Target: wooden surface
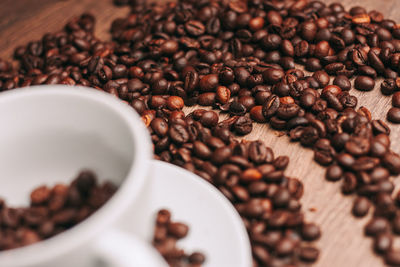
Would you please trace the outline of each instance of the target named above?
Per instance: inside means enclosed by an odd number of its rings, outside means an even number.
[[[350,211],[353,197],[343,196],[340,192],[340,183],[329,183],[324,178],[324,169],[314,162],[312,151],[301,147],[298,143],[289,143],[287,136],[281,136],[266,125],[257,125],[247,139],[261,139],[268,145],[272,147],[277,155],[290,155],[290,163],[287,174],[302,179],[305,186],[305,193],[302,199],[303,207],[306,214],[306,218],[319,224],[323,232],[322,238],[316,243],[321,250],[320,259],[315,266],[322,267],[373,267],[384,266],[382,260],[373,254],[371,248],[372,240],[363,236],[363,227],[368,218],[356,219],[350,215]],[[113,7],[110,0],[58,0],[0,0],[0,58],[10,58],[14,47],[24,44],[31,40],[39,40],[44,33],[59,30],[68,19],[87,11],[91,12],[97,17],[96,32],[97,36],[101,39],[109,38],[108,30],[113,20],[118,17],[123,17],[129,12],[129,8],[121,8]],[[352,91],[359,99],[359,105],[368,107],[371,111],[374,118],[384,119],[390,106],[390,97],[382,96],[379,90],[374,90],[373,92],[363,93]],[[400,22],[400,9],[398,9],[398,0],[342,0],[343,6],[348,7],[356,5],[361,5],[369,9],[376,9],[382,12],[385,16]],[[400,153],[400,126],[391,125],[392,131],[391,137],[393,150]],[[399,188],[400,181],[396,180],[397,188]],[[400,247],[400,241],[396,240],[397,247]]]

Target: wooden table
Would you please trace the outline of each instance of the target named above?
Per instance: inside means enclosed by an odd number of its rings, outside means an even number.
[[[325,170],[313,161],[313,154],[311,150],[302,148],[298,143],[290,143],[288,137],[280,135],[266,125],[257,125],[247,139],[261,139],[274,150],[275,154],[282,155],[288,155],[291,159],[287,174],[301,179],[305,186],[305,191],[302,201],[306,218],[317,223],[322,227],[323,235],[317,244],[321,249],[320,259],[315,266],[322,267],[376,267],[384,265],[381,259],[375,256],[371,251],[372,239],[363,236],[363,227],[369,218],[357,219],[350,215],[353,196],[343,196],[340,192],[340,183],[329,183],[324,178]],[[96,34],[102,40],[110,37],[108,31],[112,21],[118,17],[124,17],[129,11],[128,7],[118,8],[113,6],[110,0],[97,1],[93,0],[1,0],[0,7],[0,58],[10,58],[13,52],[14,47],[24,44],[31,40],[40,39],[44,33],[59,30],[72,17],[88,11],[97,17]],[[382,96],[377,86],[376,91],[364,93],[352,91],[359,99],[359,104],[370,109],[374,118],[385,119],[386,113],[390,106],[391,97]],[[400,22],[400,9],[397,9],[399,0],[342,0],[343,5],[347,7],[359,5],[380,11],[387,17]],[[392,131],[391,137],[393,150],[400,153],[400,126],[391,125]],[[399,247],[400,241],[396,239],[397,246]],[[396,183],[398,188],[400,184],[398,179]],[[329,0],[324,2],[334,2]]]

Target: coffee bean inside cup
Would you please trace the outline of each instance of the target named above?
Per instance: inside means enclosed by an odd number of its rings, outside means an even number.
[[[69,184],[42,185],[34,189],[30,194],[30,205],[27,207],[14,207],[7,205],[6,200],[0,200],[0,250],[5,250],[17,248],[33,244],[55,236],[75,226],[90,216],[105,204],[113,195],[116,191],[117,187],[109,181],[99,182],[93,171],[85,170],[80,172],[76,178]]]

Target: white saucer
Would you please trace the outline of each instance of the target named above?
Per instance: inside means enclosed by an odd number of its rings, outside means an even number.
[[[188,236],[178,242],[178,246],[182,248],[187,252],[202,251],[206,256],[207,260],[203,267],[248,267],[252,266],[251,248],[248,236],[245,228],[239,215],[230,203],[217,189],[207,182],[190,172],[170,164],[159,161],[152,161],[151,172],[148,184],[141,197],[142,201],[132,208],[132,214],[124,223],[123,228],[134,233],[139,237],[151,241],[155,219],[155,215],[159,209],[165,208],[171,210],[173,221],[180,221],[188,224],[190,228]]]

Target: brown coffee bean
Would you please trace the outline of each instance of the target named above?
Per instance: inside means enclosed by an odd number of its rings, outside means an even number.
[[[391,235],[389,234],[380,234],[374,238],[374,250],[378,253],[385,253],[391,249],[392,247],[393,240]]]
[[[387,119],[391,122],[396,123],[400,123],[400,108],[396,107],[391,107],[393,108],[390,108],[387,114]]]
[[[155,118],[155,119],[151,121],[151,127],[156,134],[161,137],[165,136],[168,132],[168,125],[166,121],[164,119],[160,118]]]
[[[49,188],[46,186],[41,186],[32,191],[31,196],[30,194],[31,202],[34,206],[35,205],[43,204],[49,200],[51,192]]]
[[[347,172],[344,175],[344,177],[341,189],[344,194],[349,194],[354,192],[357,186],[357,180],[356,176],[353,173]]]
[[[373,89],[375,85],[375,81],[371,78],[367,76],[359,76],[355,79],[354,86],[355,88],[362,91],[369,91]]]
[[[185,23],[185,29],[188,33],[189,34],[194,36],[198,36],[204,34],[205,30],[205,26],[199,21],[191,20]]]
[[[369,200],[367,198],[363,197],[357,197],[354,201],[352,212],[354,216],[361,217],[365,216],[368,212],[371,206],[371,204]]]
[[[195,252],[191,254],[190,255],[188,259],[188,261],[192,264],[202,264],[204,263],[206,259],[204,254],[200,252]]]
[[[313,247],[301,247],[300,250],[299,255],[300,253],[300,257],[303,261],[310,262],[314,262],[318,259],[319,255],[319,250]]]
[[[171,110],[179,110],[183,108],[184,104],[184,102],[182,98],[178,96],[169,96],[167,100],[167,107]]]
[[[205,75],[202,79],[201,77],[199,85],[201,91],[206,92],[213,91],[217,87],[219,82],[218,75],[214,74],[208,74],[210,75]]]
[[[182,223],[176,222],[172,222],[167,225],[167,227],[168,233],[173,236],[179,239],[185,237],[188,233],[189,229],[188,226]]]
[[[344,91],[349,91],[351,88],[351,84],[349,80],[346,76],[342,75],[337,75],[339,76],[336,76],[333,82],[333,84],[339,87]]]
[[[168,132],[170,137],[175,143],[180,144],[187,143],[185,142],[189,141],[189,134],[187,130],[186,130],[184,126],[178,124],[174,124],[170,126]]]
[[[275,250],[278,256],[281,257],[287,256],[292,254],[294,251],[295,245],[293,241],[287,238],[282,238],[276,245]]]
[[[328,167],[326,173],[326,179],[330,181],[336,181],[340,180],[343,176],[343,172],[341,167],[337,165],[332,165]]]
[[[233,127],[235,131],[238,135],[244,135],[249,134],[252,130],[253,128],[251,119],[247,117],[243,116],[240,116],[233,125]]]
[[[387,232],[389,228],[389,225],[386,219],[377,217],[379,218],[375,218],[371,219],[365,227],[365,233],[370,236],[376,236],[379,234],[381,234]]]
[[[360,156],[368,154],[368,153],[370,149],[370,143],[368,139],[364,138],[356,137],[354,137],[345,143],[345,148],[351,155],[356,156]]]
[[[169,211],[165,209],[162,209],[158,211],[156,219],[156,223],[160,225],[165,225],[169,223],[170,221],[171,215],[170,211]]]
[[[219,103],[224,104],[228,103],[229,100],[231,95],[231,92],[227,87],[223,86],[218,86],[217,89],[216,94],[216,98]]]
[[[202,126],[208,127],[212,127],[217,125],[218,123],[219,118],[217,114],[218,113],[216,113],[212,111],[207,111],[203,113],[200,119],[200,122],[204,125]]]
[[[399,266],[400,264],[400,252],[399,250],[395,250],[391,249],[386,253],[384,257],[385,259],[385,263],[392,266]]]
[[[245,181],[246,182],[256,181],[261,179],[262,177],[262,175],[259,170],[258,170],[254,168],[250,168],[246,170],[241,174],[241,180]]]
[[[274,95],[271,95],[263,105],[262,110],[264,117],[269,118],[273,116],[277,111],[280,105],[280,101],[278,96]]]
[[[284,71],[279,69],[269,68],[263,72],[263,78],[266,83],[272,85],[278,83],[282,79],[284,75]]]
[[[322,235],[318,226],[312,223],[307,223],[302,226],[301,232],[302,236],[305,240],[312,241],[316,240]]]
[[[262,109],[263,109],[261,105],[256,105],[258,106],[254,106],[250,111],[250,115],[251,119],[255,121],[255,122],[262,123],[266,122],[266,119],[263,114]]]
[[[394,175],[398,175],[400,172],[400,156],[396,154],[392,153],[386,153],[382,159],[382,162],[385,167]]]

